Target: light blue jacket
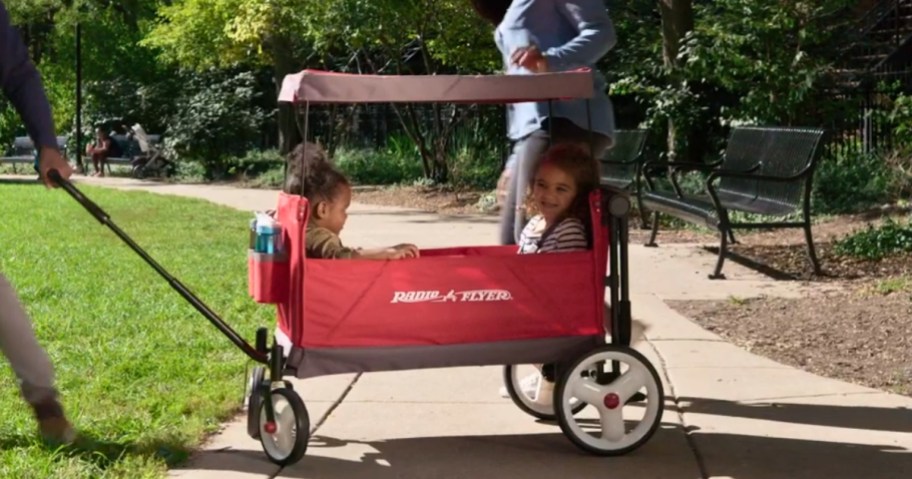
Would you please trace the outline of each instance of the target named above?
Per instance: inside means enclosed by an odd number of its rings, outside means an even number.
[[[529,74],[527,69],[510,64],[510,56],[515,49],[533,44],[541,50],[551,71],[562,71],[588,67],[594,70],[594,96],[590,101],[592,130],[613,138],[615,126],[613,109],[606,92],[607,85],[604,76],[595,70],[595,63],[616,44],[616,34],[603,0],[513,0],[502,21],[495,30],[495,42],[502,55],[507,74]],[[514,140],[521,139],[540,128],[544,119],[548,117],[548,102],[531,102],[508,105],[508,136]],[[553,101],[553,116],[567,118],[582,128],[589,130],[586,109],[586,100]]]

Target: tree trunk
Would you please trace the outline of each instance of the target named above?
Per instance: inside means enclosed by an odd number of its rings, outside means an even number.
[[[270,38],[268,43],[273,61],[273,72],[277,98],[285,76],[296,71],[297,64],[294,59],[290,40],[284,36],[278,35]],[[298,130],[295,118],[295,107],[288,103],[278,102],[277,107],[277,119],[279,150],[282,155],[289,153],[302,139],[301,134]]]
[[[693,29],[694,19],[692,0],[659,0],[659,8],[661,15],[663,46],[663,61],[670,80],[675,81],[676,77],[675,72],[679,67],[677,58],[681,43],[687,33]],[[669,159],[675,160],[678,133],[673,119],[669,119],[667,140]]]

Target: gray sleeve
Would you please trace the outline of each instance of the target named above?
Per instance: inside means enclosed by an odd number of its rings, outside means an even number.
[[[617,42],[616,33],[605,6],[603,0],[555,0],[555,6],[565,20],[571,24],[578,32],[577,36],[562,46],[550,48],[543,53],[551,69],[555,71],[564,71],[593,65],[611,49]]]
[[[4,4],[0,1],[0,85],[24,122],[28,133],[37,147],[50,147],[57,148],[54,125],[50,107],[39,75],[18,32],[10,23],[9,16]]]

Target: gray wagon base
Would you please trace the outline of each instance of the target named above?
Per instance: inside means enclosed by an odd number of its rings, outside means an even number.
[[[334,374],[404,370],[449,367],[562,362],[567,362],[586,352],[606,343],[604,336],[579,336],[452,345],[376,347],[304,348],[292,347],[290,341],[282,331],[277,329],[275,335],[278,342],[288,351],[286,374],[304,378]]]

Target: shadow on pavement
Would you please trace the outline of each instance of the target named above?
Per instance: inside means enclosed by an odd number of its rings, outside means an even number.
[[[684,442],[680,428],[670,426],[670,430],[659,430],[650,442],[630,455],[612,458],[594,456],[577,449],[559,432],[548,434],[430,437],[369,441],[347,440],[317,435],[312,438],[306,456],[297,464],[285,468],[275,477],[283,479],[314,478],[424,479],[429,478],[506,478],[539,479],[605,477],[619,477],[612,473],[614,469],[644,472],[654,468],[655,456],[650,456],[650,450],[662,457],[681,450],[680,443],[674,448],[662,446],[670,438],[660,439],[663,434]],[[259,474],[269,462],[261,451],[223,451],[220,455],[244,455],[243,460],[227,461],[211,460],[190,467]],[[689,474],[678,476],[672,473],[676,460],[661,467],[666,473],[654,474],[636,474],[629,477],[693,478],[696,467],[692,457],[685,457]],[[228,469],[227,464],[244,465],[243,469]]]
[[[730,261],[757,272],[777,281],[796,281],[800,279],[798,275],[786,272],[765,264],[759,262],[751,258],[741,255],[736,252],[729,250],[726,256],[726,261]],[[703,249],[717,256],[719,249],[717,246],[704,246]]]
[[[885,431],[903,433],[912,433],[912,410],[905,408],[869,407],[790,403],[773,401],[754,403],[746,403],[723,400],[691,397],[679,397],[679,402],[683,404],[690,403],[684,409],[685,414],[695,413],[773,421],[784,423],[801,424],[875,431]]]
[[[590,455],[575,448],[559,433],[547,434],[447,437],[427,437],[370,441],[345,440],[318,435],[312,438],[307,454],[300,463],[283,469],[276,477],[292,479],[313,477],[390,479],[419,478],[520,477],[524,479],[553,479],[585,477],[643,477],[668,479],[700,477],[694,457],[682,445],[680,427],[666,425],[643,447],[626,456],[604,458]],[[697,430],[691,433],[709,477],[731,477],[741,479],[775,479],[793,477],[814,479],[877,477],[891,479],[908,478],[912,472],[912,454],[902,454],[906,449],[890,445],[865,445],[809,440],[704,432]],[[244,455],[243,460],[206,461],[208,469],[228,471],[230,466],[244,465],[238,472],[257,473],[269,462],[260,451],[227,451],[219,454]]]
[[[856,479],[861,478],[900,479],[912,476],[912,453],[907,449],[893,445],[866,445],[812,440],[695,432],[691,436],[702,457],[708,477],[727,477],[741,479],[768,479],[791,478],[814,479]],[[839,437],[828,437],[837,442]]]

